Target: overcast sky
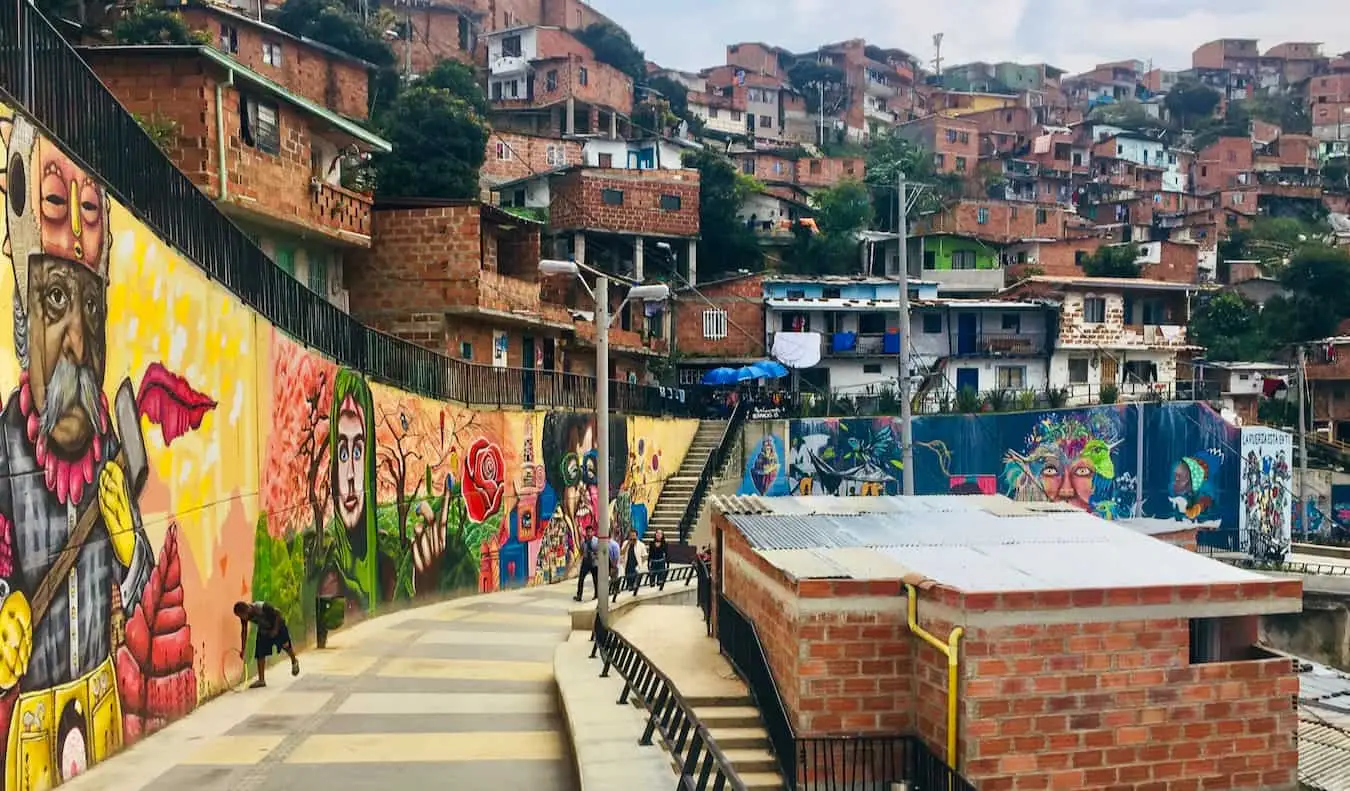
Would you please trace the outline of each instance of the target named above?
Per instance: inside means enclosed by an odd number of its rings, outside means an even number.
[[[874,44],[906,50],[925,61],[933,59],[932,34],[943,32],[942,57],[946,66],[975,60],[1047,62],[1075,73],[1090,69],[1099,62],[1137,58],[1160,68],[1181,69],[1190,67],[1190,53],[1197,45],[1218,38],[1259,38],[1263,49],[1284,41],[1319,41],[1328,55],[1350,50],[1350,18],[1344,0],[1131,0],[1109,3],[1086,0],[808,0],[589,0],[590,4],[626,28],[649,59],[668,67],[693,70],[724,63],[726,43],[761,41],[801,52],[822,44],[860,37]]]

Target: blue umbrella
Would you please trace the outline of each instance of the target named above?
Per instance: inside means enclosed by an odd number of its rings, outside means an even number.
[[[765,378],[774,379],[781,378],[788,375],[788,369],[780,363],[770,360],[763,360],[747,367],[756,372],[757,378]]]
[[[701,380],[704,385],[725,385],[734,383],[738,381],[738,371],[727,367],[721,367],[707,371]]]
[[[736,382],[752,381],[763,376],[750,366],[747,366],[734,370],[735,380]]]

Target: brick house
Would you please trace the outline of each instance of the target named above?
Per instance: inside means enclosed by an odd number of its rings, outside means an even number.
[[[715,498],[713,522],[717,593],[754,625],[796,739],[916,735],[977,788],[1130,788],[1294,791],[1297,787],[1296,711],[1290,700],[1299,691],[1295,662],[1256,646],[1259,616],[1302,611],[1301,583],[1240,570],[1092,515],[1010,502],[1000,496],[853,498]],[[819,751],[804,751],[799,779],[828,784],[843,761],[812,763]],[[868,545],[860,548],[844,531],[867,531]],[[1045,557],[1040,541],[1056,543],[1056,558]],[[950,711],[955,711],[956,731],[948,733]]]
[[[494,128],[532,134],[558,136],[583,134],[606,135],[611,138],[630,137],[633,102],[633,84],[629,77],[611,66],[598,61],[593,53],[567,30],[546,26],[525,26],[494,31],[484,36],[488,74],[487,89]]]
[[[1317,428],[1328,427],[1330,439],[1345,443],[1350,437],[1350,337],[1338,336],[1320,340],[1311,347],[1306,365],[1306,371],[1310,393],[1309,402],[1311,409],[1310,424]]]
[[[733,65],[722,65],[703,70],[700,74],[709,90],[729,96],[744,97],[745,107],[744,123],[740,131],[747,136],[770,142],[779,141],[783,136],[781,100],[785,85],[785,79],[774,74],[752,71]]]
[[[845,180],[862,180],[865,175],[865,160],[860,157],[805,157],[776,152],[772,150],[750,150],[732,153],[732,159],[737,162],[742,173],[749,175],[766,185],[789,185],[808,191],[831,187]]]
[[[314,100],[286,89],[273,79],[252,70],[211,46],[153,46],[83,47],[82,54],[97,75],[127,109],[154,123],[173,125],[163,145],[174,164],[252,236],[276,264],[344,310],[348,302],[343,270],[346,259],[371,246],[371,196],[361,191],[362,154],[390,150],[390,143]],[[363,76],[359,108],[365,108]],[[322,71],[301,69],[301,76]]]
[[[1032,271],[1044,276],[1073,278],[1084,277],[1083,262],[1103,246],[1113,244],[1107,239],[1097,237],[1048,241],[1031,241],[1010,246],[1005,253],[1012,279],[1020,279]],[[1141,276],[1147,279],[1193,285],[1199,282],[1199,247],[1194,243],[1157,241],[1136,244],[1141,254],[1138,259]]]
[[[484,163],[480,171],[480,186],[485,192],[503,184],[533,177],[546,178],[550,172],[582,163],[583,142],[579,140],[523,134],[493,130],[490,134],[486,147]]]
[[[1137,278],[1090,277],[1063,277],[1040,275],[1024,279],[999,294],[1003,297],[1020,300],[1047,300],[1060,305],[1059,326],[1050,363],[1051,387],[1068,389],[1070,404],[1097,403],[1102,388],[1112,385],[1125,400],[1148,397],[1157,392],[1174,393],[1179,363],[1184,364],[1197,349],[1189,344],[1186,328],[1189,322],[1192,298],[1202,287],[1189,283]]]
[[[672,308],[673,343],[675,351],[680,355],[679,378],[681,386],[691,386],[699,383],[706,370],[721,366],[739,366],[762,360],[767,357],[762,273],[736,275],[697,284],[697,290],[687,287],[676,290],[677,298]]]
[[[935,169],[943,173],[974,174],[980,159],[980,128],[978,124],[962,119],[938,115],[932,115],[895,126],[895,134],[923,148],[933,155]]]
[[[925,217],[915,223],[912,230],[914,235],[947,234],[962,236],[1003,244],[1030,239],[1060,239],[1076,235],[1075,225],[1070,221],[1070,212],[1064,207],[1053,205],[1031,206],[1002,201],[964,199],[952,203],[936,214]]]

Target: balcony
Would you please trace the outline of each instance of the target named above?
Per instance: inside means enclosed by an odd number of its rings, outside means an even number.
[[[892,83],[875,79],[869,72],[865,84],[865,93],[871,96],[885,98],[891,98],[897,95],[897,87]]]
[[[841,358],[872,357],[888,355],[898,355],[900,351],[899,333],[877,334],[866,334],[845,332],[823,334],[823,356]]]
[[[1009,160],[1004,163],[1004,176],[1009,179],[1036,179],[1039,173],[1039,167],[1037,163],[1024,160]]]
[[[1001,290],[1005,284],[1005,274],[1002,268],[992,269],[952,269],[948,270],[924,269],[921,275],[924,280],[937,282],[939,294],[957,292],[967,293],[971,292],[992,293]]]
[[[371,214],[373,201],[369,196],[317,180],[312,191],[317,222],[341,235],[350,235],[369,246],[371,231]]]
[[[531,69],[531,60],[521,55],[505,55],[493,60],[489,66],[490,76],[497,77],[523,75]]]
[[[952,335],[953,357],[1020,357],[1037,356],[1047,353],[1046,335],[1042,332],[1008,332],[1004,331],[972,332],[963,332],[958,329]]]

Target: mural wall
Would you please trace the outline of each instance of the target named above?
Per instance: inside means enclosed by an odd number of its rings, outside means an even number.
[[[918,417],[914,421],[915,484],[917,493],[1001,493],[1021,501],[1064,501],[1108,520],[1138,516],[1188,522],[1200,528],[1200,542],[1212,546],[1246,550],[1248,535],[1269,535],[1268,545],[1288,547],[1288,506],[1261,500],[1263,509],[1247,509],[1240,462],[1251,448],[1260,456],[1278,441],[1248,448],[1248,436],[1200,403],[1120,405],[1055,411]],[[772,496],[803,495],[895,495],[901,493],[902,461],[897,417],[779,420],[749,451],[739,493]],[[1278,478],[1280,468],[1276,450],[1270,473]]]
[[[265,599],[282,609],[295,632],[311,626],[316,595],[340,596],[354,617],[394,600],[552,582],[565,575],[576,560],[578,536],[600,507],[613,507],[616,524],[644,529],[666,477],[679,467],[697,423],[614,417],[610,492],[597,493],[593,418],[565,413],[477,412],[369,384],[362,376],[297,346],[157,239],[80,167],[22,118],[0,109],[6,232],[0,264],[0,321],[0,385],[7,389],[0,419],[0,743],[4,788],[50,788],[167,724],[225,686],[227,667],[238,673],[236,599]]]
[[[1240,549],[1258,556],[1278,554],[1288,549],[1292,539],[1292,505],[1296,498],[1292,488],[1293,436],[1284,432],[1260,427],[1243,427],[1241,431],[1241,502],[1238,518]]]

